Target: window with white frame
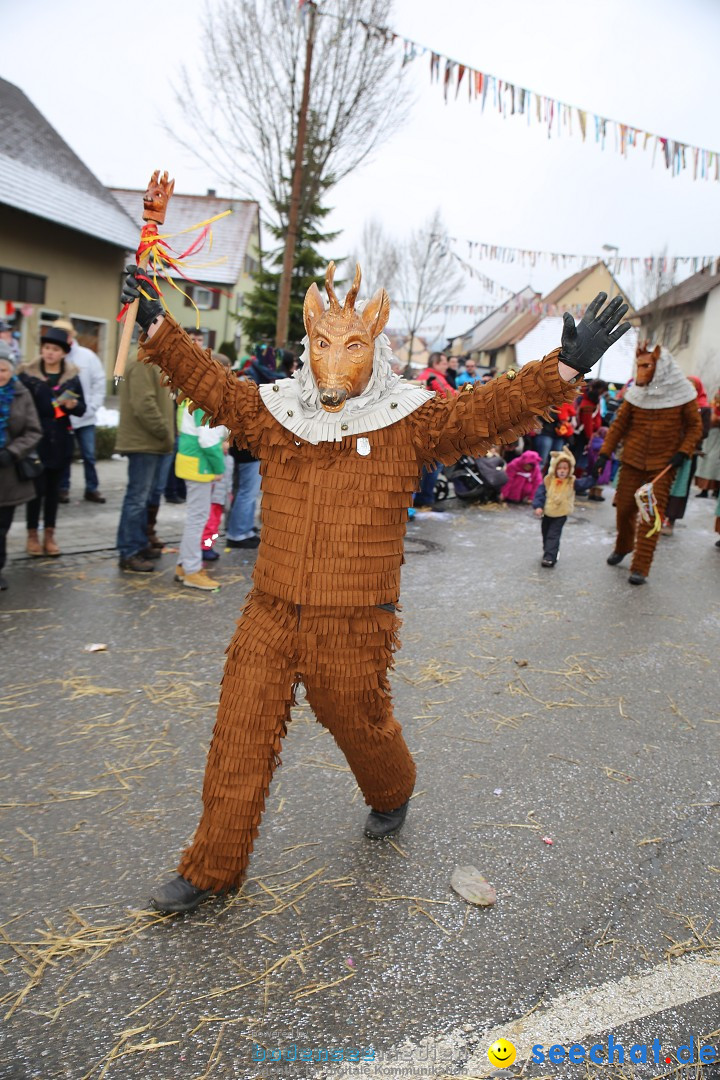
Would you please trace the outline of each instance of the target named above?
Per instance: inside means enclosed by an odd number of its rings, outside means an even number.
[[[203,310],[211,310],[213,298],[210,290],[196,285],[193,290],[193,299],[198,309]]]

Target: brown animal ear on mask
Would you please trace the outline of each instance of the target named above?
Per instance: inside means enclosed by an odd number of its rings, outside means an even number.
[[[306,331],[309,336],[313,323],[325,312],[325,306],[317,284],[313,283],[307,291],[303,308],[303,320]]]
[[[375,294],[366,304],[360,316],[365,326],[369,332],[373,341],[382,332],[387,323],[390,312],[390,301],[387,292],[381,288]]]
[[[651,354],[652,358],[656,361],[660,358],[661,354],[661,345],[656,345]]]

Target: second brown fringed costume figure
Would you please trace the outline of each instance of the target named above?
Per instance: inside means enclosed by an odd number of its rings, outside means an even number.
[[[308,337],[302,368],[294,378],[263,386],[239,380],[195,345],[163,308],[148,278],[130,268],[122,299],[140,298],[141,360],[158,365],[176,390],[186,396],[216,424],[226,425],[237,445],[262,461],[262,531],[251,591],[227,653],[219,707],[202,790],[204,810],[193,841],[181,857],[177,876],[153,893],[152,903],[165,912],[189,912],[209,897],[236,889],[243,878],[289,721],[294,688],[301,681],[317,720],[330,730],[343,753],[371,810],[364,829],[369,838],[383,838],[401,828],[415,781],[415,766],[392,710],[388,673],[397,644],[400,572],[408,511],[422,468],[481,454],[492,444],[512,441],[535,426],[536,416],[577,396],[577,373],[586,372],[629,326],[616,327],[627,308],[618,296],[601,312],[606,296],[600,293],[578,325],[566,314],[561,350],[483,385],[468,386],[455,398],[440,398],[392,373],[389,342],[382,332],[389,317],[389,298],[382,288],[361,308],[355,306],[360,283],[360,267],[342,306],[334,292],[332,263],[326,278],[328,310],[316,285],[307,292],[303,314]]]
[[[628,582],[636,586],[646,583],[660,533],[639,518],[635,492],[658,477],[652,486],[660,519],[664,515],[676,469],[694,453],[702,435],[702,425],[696,402],[698,392],[681,370],[670,353],[658,345],[653,350],[646,341],[637,346],[635,381],[625,395],[605,438],[594,468],[595,476],[600,472],[618,445],[622,443],[622,460],[615,499],[617,526],[615,549],[607,559],[608,565],[618,565],[628,553],[633,553]]]

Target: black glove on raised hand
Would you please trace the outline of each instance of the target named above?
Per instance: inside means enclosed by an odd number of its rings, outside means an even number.
[[[125,268],[127,276],[122,290],[121,297],[123,303],[129,304],[136,300],[140,300],[136,318],[137,323],[146,332],[158,315],[162,315],[164,311],[162,304],[159,300],[157,291],[149,281],[138,281],[137,274],[145,275],[145,271],[135,265],[129,265]],[[147,296],[141,294],[141,289]],[[146,296],[152,298],[146,300]]]
[[[628,310],[628,306],[620,295],[611,300],[604,310],[600,311],[608,296],[602,291],[591,302],[578,325],[568,311],[563,314],[563,328],[559,360],[583,374],[590,370],[610,346],[620,339],[630,328],[630,323],[618,324]]]
[[[599,454],[591,470],[591,475],[593,479],[597,479],[605,467],[609,459],[607,455]]]
[[[685,463],[688,459],[689,455],[681,451],[679,451],[674,454],[670,460],[669,465],[674,468],[678,468]]]

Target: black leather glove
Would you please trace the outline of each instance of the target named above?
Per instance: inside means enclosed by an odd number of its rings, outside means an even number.
[[[597,479],[604,469],[609,459],[608,455],[599,454],[595,461],[594,465],[592,466],[591,473],[593,479]]]
[[[685,463],[684,462],[688,460],[689,455],[681,451],[679,451],[674,454],[670,460],[669,465],[674,468],[678,468]]]
[[[11,465],[14,463],[14,459],[10,451],[5,448],[0,449],[0,467],[6,467]]]
[[[629,321],[617,327],[619,322],[629,309],[620,295],[611,300],[604,310],[600,311],[608,295],[601,291],[591,302],[581,320],[577,325],[569,312],[563,314],[563,328],[559,360],[583,374],[590,370],[610,346],[620,339],[630,328]]]
[[[129,265],[125,268],[127,276],[120,296],[123,303],[128,304],[138,299],[139,303],[136,319],[138,325],[146,332],[158,315],[162,315],[164,311],[156,290],[150,281],[138,281],[137,274],[145,275],[145,271],[134,265]],[[141,289],[147,296],[142,296]]]

